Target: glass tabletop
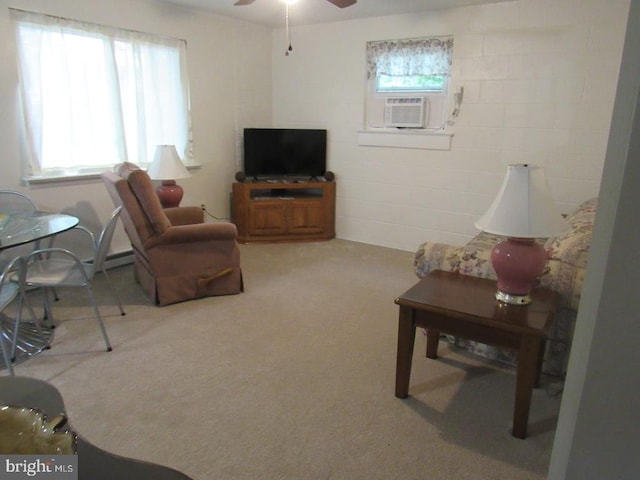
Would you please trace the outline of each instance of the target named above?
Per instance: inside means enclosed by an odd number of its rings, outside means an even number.
[[[80,222],[77,217],[65,214],[44,212],[30,211],[15,213],[4,213],[0,210],[0,250],[21,245],[43,239],[61,233],[74,227]]]

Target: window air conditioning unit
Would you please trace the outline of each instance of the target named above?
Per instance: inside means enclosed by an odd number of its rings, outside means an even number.
[[[424,127],[426,103],[425,97],[391,97],[386,99],[385,112],[385,127],[391,127],[420,128]]]

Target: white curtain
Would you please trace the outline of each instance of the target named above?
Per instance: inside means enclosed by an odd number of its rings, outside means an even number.
[[[124,161],[131,161],[142,166],[151,161],[157,144],[174,144],[183,159],[190,158],[189,109],[186,45],[184,41],[28,12],[11,10],[16,28],[26,148],[31,175],[102,168]]]
[[[375,78],[379,75],[398,76],[412,76],[416,75],[433,76],[449,76],[451,67],[453,44],[453,37],[433,38],[391,40],[367,42],[366,48],[367,56],[367,68],[368,78]]]

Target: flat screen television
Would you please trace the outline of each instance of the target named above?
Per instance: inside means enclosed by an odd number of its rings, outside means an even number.
[[[326,169],[326,159],[327,131],[323,129],[289,129],[267,128],[245,128],[243,144],[244,148],[244,173],[246,177],[261,178],[310,178],[324,176]]]

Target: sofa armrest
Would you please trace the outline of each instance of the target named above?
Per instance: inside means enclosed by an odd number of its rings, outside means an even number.
[[[460,246],[453,246],[448,244],[440,243],[425,242],[419,246],[414,258],[414,270],[417,276],[422,278],[428,275],[432,270],[442,270],[452,272],[458,272],[462,258],[464,247]]]
[[[204,222],[204,213],[201,207],[191,206],[187,206],[183,207],[175,207],[163,209],[168,218],[172,226],[195,224],[199,224]]]

